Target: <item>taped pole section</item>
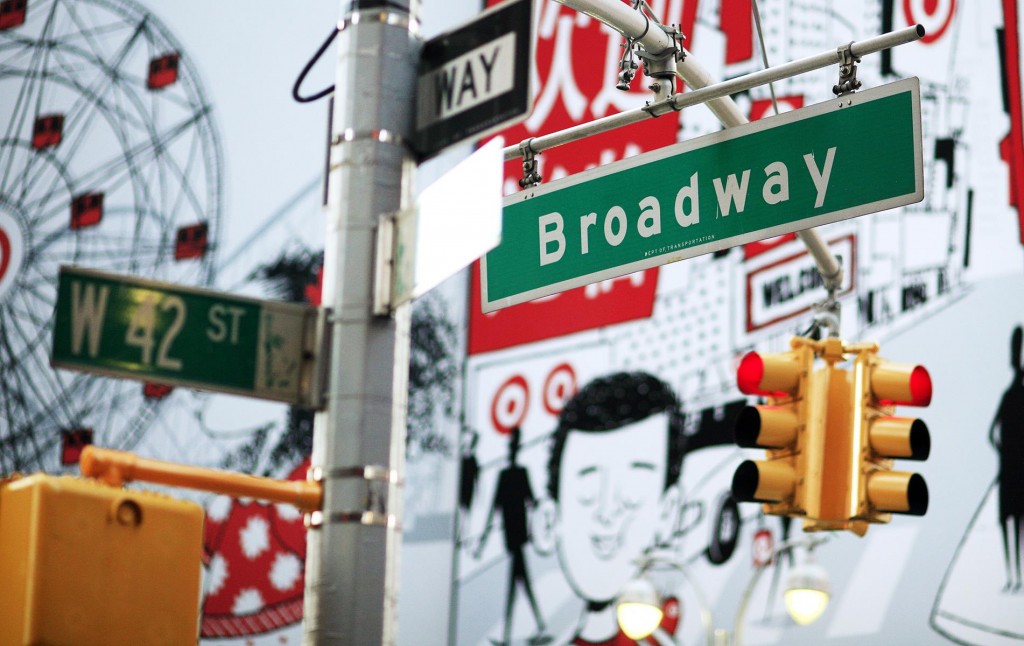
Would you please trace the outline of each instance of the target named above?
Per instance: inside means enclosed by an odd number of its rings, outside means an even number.
[[[374,315],[375,234],[379,215],[406,208],[411,202],[415,160],[408,146],[413,134],[413,103],[404,99],[415,86],[418,51],[416,0],[342,0],[338,35],[337,66],[329,166],[323,305],[331,310],[328,323],[330,373],[326,408],[315,419],[310,478],[322,482],[323,508],[307,516],[307,551],[304,608],[304,644],[395,644],[397,637],[397,599],[409,346],[409,306],[399,307],[393,317]]]

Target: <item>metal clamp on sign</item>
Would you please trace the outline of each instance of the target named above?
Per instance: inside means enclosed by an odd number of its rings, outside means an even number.
[[[841,96],[852,93],[861,87],[861,82],[856,78],[857,64],[862,60],[853,54],[853,40],[845,45],[838,47],[837,51],[840,58],[840,64],[839,83],[832,88],[834,95]]]
[[[531,148],[532,138],[520,142],[519,147],[520,154],[523,160],[523,177],[519,182],[520,188],[529,188],[535,186],[541,182],[542,178],[538,171],[535,155],[538,154]]]

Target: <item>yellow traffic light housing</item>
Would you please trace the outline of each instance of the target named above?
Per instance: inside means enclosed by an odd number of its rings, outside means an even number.
[[[895,405],[926,406],[930,404],[932,393],[932,382],[929,374],[923,366],[890,362],[878,357],[876,352],[864,351],[855,358],[853,371],[854,401],[853,436],[860,440],[860,457],[856,475],[856,516],[871,523],[889,522],[892,513],[925,515],[929,500],[927,485],[919,474],[892,470],[894,459],[926,460],[930,452],[930,435],[926,424],[920,419],[894,416]]]
[[[39,474],[0,482],[0,645],[23,645],[76,646],[81,644],[140,645],[196,644],[198,632],[203,516],[201,506],[149,492],[128,491],[81,478]]]
[[[892,513],[923,515],[928,508],[928,487],[920,475],[892,470],[893,459],[925,460],[930,452],[930,436],[923,420],[893,416],[896,405],[928,406],[932,392],[931,378],[923,366],[891,363],[877,356],[878,344],[847,344],[833,337],[821,341],[794,336],[790,352],[774,354],[748,353],[740,362],[737,375],[741,392],[767,397],[767,405],[747,406],[735,420],[735,441],[743,448],[765,448],[766,460],[747,460],[738,467],[733,477],[733,496],[739,501],[764,502],[764,513],[804,518],[804,531],[848,530],[863,536],[869,524],[889,522]],[[852,369],[839,367],[852,358]]]
[[[773,354],[750,352],[741,359],[737,374],[739,388],[743,393],[767,396],[768,404],[743,408],[737,419],[734,430],[736,443],[742,447],[767,449],[766,460],[747,460],[736,469],[732,484],[733,496],[739,501],[765,503],[765,512],[780,515],[799,516],[804,514],[804,490],[801,474],[806,467],[806,430],[816,408],[810,387],[814,357],[813,348],[794,339],[789,352]]]
[[[151,492],[122,489],[123,484],[137,480],[291,504],[315,516],[321,513],[322,487],[318,481],[285,481],[142,458],[132,454],[87,446],[81,454],[81,473],[94,479],[39,474],[0,481],[0,645],[75,646],[93,644],[133,646],[195,644],[198,638],[200,571],[202,552],[203,510],[198,505]]]

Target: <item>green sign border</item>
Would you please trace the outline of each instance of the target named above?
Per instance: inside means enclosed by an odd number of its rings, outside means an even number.
[[[77,278],[115,285],[120,288],[144,290],[245,307],[256,311],[258,319],[255,324],[256,346],[251,363],[252,374],[230,384],[220,380],[210,380],[192,375],[182,377],[169,370],[158,368],[139,368],[136,364],[106,357],[79,359],[66,352],[58,352],[58,348],[64,348],[68,343],[58,343],[57,334],[70,332],[70,323],[65,319],[72,305],[58,300],[55,308],[50,360],[51,367],[86,372],[109,377],[129,379],[277,401],[310,408],[319,408],[322,403],[314,394],[320,378],[316,353],[309,353],[301,346],[318,343],[318,309],[304,304],[267,300],[132,276],[113,274],[77,266],[63,265],[59,269],[58,294],[63,283]],[[279,335],[283,327],[298,335],[299,355],[292,358],[300,362],[297,377],[292,385],[281,387],[258,383],[262,370],[258,366],[266,361],[265,353],[260,350],[260,340],[271,331],[267,327],[267,316],[276,321],[273,326]]]
[[[805,218],[792,219],[777,225],[758,229],[659,254],[519,292],[514,288],[506,290],[516,293],[490,300],[488,286],[496,280],[488,271],[488,255],[481,258],[481,291],[483,312],[488,312],[589,284],[743,244],[921,201],[924,195],[920,97],[920,82],[914,77],[861,92],[832,99],[815,105],[725,130],[600,167],[505,197],[502,207],[506,208],[534,199],[683,154],[824,115],[838,113],[846,109],[900,94],[910,94],[914,173],[912,191]],[[854,177],[832,176],[832,183],[856,181]],[[507,274],[516,274],[503,267],[500,280],[508,280]],[[856,133],[840,133],[838,141],[851,136]],[[522,267],[523,272],[537,272],[536,268]]]

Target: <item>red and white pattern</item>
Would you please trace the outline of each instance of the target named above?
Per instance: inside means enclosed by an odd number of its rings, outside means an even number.
[[[260,634],[301,621],[306,543],[302,515],[294,506],[282,504],[268,504],[219,496],[207,508],[204,542],[207,580],[201,627],[201,637],[236,637]],[[304,479],[309,464],[307,459],[289,474],[288,480]]]

